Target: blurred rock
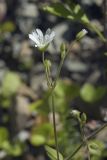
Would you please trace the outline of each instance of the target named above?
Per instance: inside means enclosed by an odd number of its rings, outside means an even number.
[[[30,135],[28,131],[23,130],[20,132],[19,133],[17,136],[17,137],[21,142],[25,142],[29,137]]]
[[[103,121],[107,122],[107,108],[106,105],[104,109],[104,107],[101,108],[101,112],[103,120]]]
[[[2,150],[0,152],[0,159],[2,159],[6,157],[7,155],[6,151]]]
[[[34,25],[37,24],[38,18],[39,15],[38,10],[35,4],[33,3],[24,3],[22,0],[21,3],[16,12],[16,14],[18,18],[17,20],[19,25],[20,30],[25,34],[28,34],[32,30],[34,29]]]
[[[7,6],[5,0],[1,0],[0,3],[0,22],[4,19],[7,11]]]
[[[90,74],[87,80],[87,82],[93,83],[97,83],[98,79],[100,79],[101,75],[102,77],[101,71],[100,71],[97,69],[96,69],[92,72],[91,76]]]
[[[102,3],[102,0],[82,0],[82,3],[89,5],[92,5],[92,3],[96,3],[99,7]]]
[[[70,59],[70,55],[69,57],[65,62],[65,66],[69,71],[74,72],[79,72],[83,73],[87,71],[89,69],[89,65],[86,64],[76,59]]]
[[[68,28],[69,28],[68,24],[64,22],[58,24],[53,28],[53,32],[54,31],[56,35],[52,46],[51,44],[48,49],[49,52],[52,53],[59,53],[60,49],[60,47],[61,43],[65,41],[65,35],[68,36],[66,38],[69,39],[70,35],[71,34],[66,34],[67,31],[68,33]]]
[[[23,130],[21,129],[25,128],[28,118],[30,115],[29,105],[30,105],[29,99],[27,97],[18,95],[16,98],[16,116],[17,130],[18,131]]]
[[[44,68],[42,63],[38,63],[35,67],[33,67],[32,71],[30,77],[31,75],[30,83],[32,90],[38,92],[38,96],[40,93],[41,92],[43,91],[39,89],[41,88],[42,89],[47,89],[47,85],[45,75]]]
[[[25,40],[21,43],[21,45],[19,57],[19,61],[27,68],[31,68],[33,64],[33,60],[32,55],[33,52],[29,45],[29,42]]]
[[[95,51],[99,46],[100,48],[102,44],[100,40],[91,38],[87,36],[85,37],[81,40],[82,49],[85,50]],[[83,54],[82,53],[82,55],[83,55]]]
[[[36,18],[38,15],[38,10],[35,4],[31,3],[23,3],[22,1],[20,8],[18,8],[17,13],[18,16],[20,16],[32,18]]]
[[[34,91],[29,87],[23,84],[24,85],[21,85],[18,91],[18,93],[20,96],[24,96],[28,97],[33,100],[36,100],[38,97],[38,95],[34,93]]]
[[[6,65],[5,67],[5,62],[2,60],[0,60],[0,85],[1,85],[4,77],[7,70]]]

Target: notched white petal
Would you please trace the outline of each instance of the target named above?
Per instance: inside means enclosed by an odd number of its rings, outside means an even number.
[[[50,40],[52,41],[55,36],[55,32],[53,30],[52,33],[50,35]]]
[[[35,43],[36,43],[36,44],[38,47],[40,43],[39,42],[32,34],[29,34],[29,38]]]
[[[45,34],[46,35],[50,35],[51,34],[51,30],[52,29],[48,28]]]
[[[37,29],[30,34],[29,33],[29,38],[33,41],[35,42],[35,47],[39,47],[37,48],[41,49],[46,47],[46,49],[49,44],[53,39],[55,35],[55,33],[53,30],[52,32],[50,28],[48,28],[45,35],[44,36],[41,30],[37,28]]]
[[[40,29],[36,29],[36,33],[37,33],[39,39],[42,40],[43,40],[43,34],[41,30]]]

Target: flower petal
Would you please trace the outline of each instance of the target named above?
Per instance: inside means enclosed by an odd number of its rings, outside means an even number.
[[[55,36],[55,32],[53,30],[50,35],[50,41],[52,41]]]
[[[40,44],[36,37],[32,34],[29,34],[29,38],[33,41],[38,45]]]
[[[51,30],[52,29],[48,28],[45,34],[46,35],[50,35],[51,34]]]
[[[43,34],[41,30],[40,29],[36,29],[36,32],[38,36],[38,38],[41,44],[42,42],[43,44]]]

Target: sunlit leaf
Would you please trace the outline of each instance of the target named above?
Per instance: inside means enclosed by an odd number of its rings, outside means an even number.
[[[90,153],[95,156],[101,156],[102,152],[104,148],[104,144],[100,141],[96,140],[92,140],[94,141],[90,141],[89,144]]]
[[[88,29],[93,31],[99,36],[101,40],[105,42],[106,40],[101,32],[97,27],[97,26],[91,24],[91,23],[88,17],[85,13],[84,11],[79,4],[76,4],[71,2],[71,4],[67,4],[65,5],[61,3],[57,2],[59,3],[53,3],[49,6],[47,6],[43,7],[44,11],[46,11],[54,15],[65,18],[75,21],[77,21],[81,23],[87,27]]]
[[[32,103],[31,103],[29,107],[31,112],[34,111],[43,104],[43,100],[41,99],[36,101]]]
[[[56,150],[48,146],[45,146],[45,148],[49,157],[52,159],[50,160],[57,160],[57,154]],[[61,153],[59,153],[59,160],[64,160],[64,159]]]
[[[32,134],[30,140],[31,144],[35,146],[39,146],[44,144],[45,142],[46,141],[44,136],[39,134]]]
[[[3,147],[2,147],[7,153],[8,154],[14,156],[18,156],[22,154],[24,147],[22,147],[22,144],[16,142],[15,144],[11,144],[9,141],[5,141],[3,144]]]
[[[9,97],[16,93],[18,89],[21,84],[21,81],[19,76],[17,76],[19,75],[13,72],[9,72],[5,75],[2,85],[2,95],[5,97]]]
[[[95,87],[91,84],[88,83],[84,84],[80,91],[80,95],[83,100],[90,103],[100,100],[102,98],[104,98],[102,97],[106,94],[107,90],[106,87],[99,87],[101,86],[97,87]]]
[[[9,136],[8,130],[4,127],[0,127],[0,147],[2,147],[3,143],[8,140]]]
[[[72,16],[70,11],[66,8],[65,7],[62,3],[53,3],[53,4],[49,6],[45,6],[43,7],[44,11],[48,11],[48,12],[57,16],[60,16],[61,17],[73,19],[75,17]]]
[[[14,22],[8,21],[2,24],[0,24],[0,31],[3,32],[13,32],[15,29],[15,25],[12,23]]]

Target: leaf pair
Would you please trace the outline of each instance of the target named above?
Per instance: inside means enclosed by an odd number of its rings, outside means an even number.
[[[84,25],[90,30],[95,32],[104,43],[106,40],[102,33],[101,32],[96,26],[91,23],[84,11],[79,4],[77,4],[70,2],[71,3],[64,5],[63,3],[57,2],[59,3],[53,3],[49,6],[45,6],[44,5],[43,10],[48,12],[54,15],[68,19],[73,21],[77,21],[83,24]]]

